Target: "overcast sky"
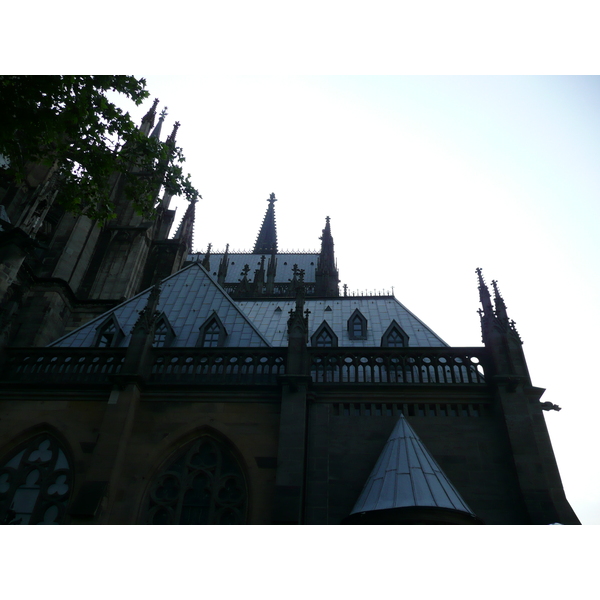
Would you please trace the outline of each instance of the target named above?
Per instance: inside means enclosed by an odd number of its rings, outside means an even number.
[[[600,408],[593,374],[598,372],[599,298],[600,79],[596,77],[386,77],[372,76],[308,77],[171,77],[145,75],[149,91],[169,108],[162,139],[179,120],[178,142],[187,158],[186,167],[203,198],[196,207],[195,250],[204,251],[209,241],[217,249],[251,250],[267,207],[266,199],[275,192],[279,250],[318,250],[326,216],[330,216],[341,282],[356,291],[393,291],[397,298],[452,346],[481,345],[475,267],[482,267],[487,282],[497,279],[511,318],[517,322],[534,385],[547,389],[542,399],[562,406],[562,412],[544,412],[568,499],[584,524],[600,523],[600,478],[597,462],[600,440],[596,432]],[[138,122],[151,104],[150,99],[140,108],[130,107]]]

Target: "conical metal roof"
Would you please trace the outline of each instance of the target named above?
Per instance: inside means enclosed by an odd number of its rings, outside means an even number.
[[[431,507],[455,510],[475,516],[411,427],[405,417],[401,416],[390,436],[355,505],[351,514],[388,509],[415,507]]]

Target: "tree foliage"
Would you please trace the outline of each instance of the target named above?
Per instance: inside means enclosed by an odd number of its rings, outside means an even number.
[[[163,184],[173,195],[184,195],[189,201],[197,200],[198,193],[191,184],[189,175],[183,175],[182,164],[185,160],[180,148],[142,134],[127,112],[123,111],[107,98],[107,92],[111,90],[124,95],[138,105],[149,95],[145,80],[127,76],[0,76],[0,105],[1,109],[0,152],[4,160],[0,166],[0,184],[23,183],[29,166],[34,163],[56,164],[60,189],[57,199],[67,210],[105,222],[115,216],[115,207],[110,198],[111,184],[116,173],[122,173],[125,178],[125,192],[139,213],[152,216],[157,192]]]

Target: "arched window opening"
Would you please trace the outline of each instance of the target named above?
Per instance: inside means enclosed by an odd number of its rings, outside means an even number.
[[[395,328],[388,334],[387,341],[387,346],[392,347],[404,347],[404,341],[402,337],[399,332]]]
[[[311,342],[312,346],[319,347],[338,347],[338,338],[329,325],[326,321],[322,323],[311,337]]]
[[[327,330],[323,329],[320,333],[317,334],[316,339],[316,347],[333,347],[333,339],[331,335]]]
[[[175,334],[166,317],[164,314],[157,320],[154,330],[153,346],[158,348],[169,347],[175,337]]]
[[[102,348],[117,347],[123,338],[124,336],[123,332],[115,316],[111,314],[97,329],[95,344],[95,346]]]
[[[65,453],[55,439],[47,434],[41,434],[16,449],[7,460],[2,461],[0,469],[0,524],[60,524],[64,517],[72,486],[72,470]]]
[[[221,347],[225,345],[225,341],[227,334],[225,328],[216,313],[213,314],[200,328],[200,333],[197,345],[201,347]]]
[[[385,347],[390,347],[394,348],[407,347],[409,344],[409,337],[394,319],[382,336],[381,345]]]
[[[219,346],[220,328],[217,322],[215,320],[204,329],[203,347],[215,347]]]
[[[99,333],[98,342],[98,347],[110,347],[113,345],[113,341],[116,335],[117,331],[115,324],[113,322],[109,322]]]
[[[242,524],[246,522],[247,502],[247,485],[240,465],[233,453],[223,442],[211,435],[204,435],[190,446],[165,468],[161,471],[150,488],[145,522],[149,524]]]
[[[167,345],[168,329],[166,322],[162,321],[157,324],[155,329],[154,336],[154,344],[153,342],[154,347],[164,347]]]
[[[367,320],[364,316],[359,309],[356,309],[348,320],[347,324],[348,328],[349,338],[352,339],[367,339]]]

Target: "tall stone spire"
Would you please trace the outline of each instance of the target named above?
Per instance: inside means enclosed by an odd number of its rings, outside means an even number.
[[[167,139],[165,143],[173,150],[175,147],[175,141],[177,133],[178,130],[180,126],[180,122],[179,121],[175,122],[174,127],[171,133]]]
[[[274,204],[277,200],[274,193],[271,193],[268,200],[269,204],[260,230],[253,251],[254,254],[272,254],[277,252],[277,236],[275,219]]]
[[[195,206],[196,202],[193,201],[189,203],[188,207],[176,232],[173,239],[183,240],[187,243],[188,248],[192,248],[193,238],[193,231],[195,215]]]
[[[146,135],[149,135],[151,129],[154,124],[156,114],[156,110],[159,100],[157,97],[154,101],[152,106],[146,114],[142,119],[142,122],[140,127],[140,131]]]
[[[166,107],[161,111],[160,115],[159,120],[157,124],[150,135],[150,137],[156,138],[156,139],[160,140],[160,137],[162,126],[167,115],[167,107]]]
[[[224,255],[221,259],[218,269],[218,283],[224,286],[229,264],[229,244],[227,244]]]
[[[339,282],[339,275],[334,254],[334,245],[333,238],[331,234],[330,217],[327,215],[325,228],[322,230],[321,243],[321,249],[315,274],[316,280],[315,291],[315,295],[329,297],[339,297],[339,292],[338,284]]]

